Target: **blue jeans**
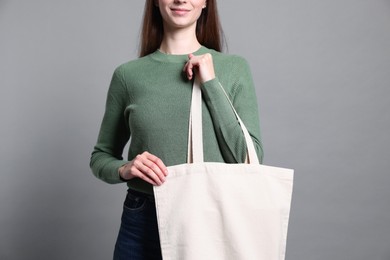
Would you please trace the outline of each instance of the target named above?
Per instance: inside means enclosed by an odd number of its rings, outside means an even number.
[[[114,260],[162,260],[155,206],[154,196],[129,189],[124,203],[121,221],[121,225],[115,247],[114,256]]]

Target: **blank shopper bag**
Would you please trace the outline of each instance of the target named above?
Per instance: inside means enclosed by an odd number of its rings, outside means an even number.
[[[193,88],[190,119],[188,163],[174,166],[168,167],[169,174],[165,183],[160,186],[154,186],[159,231],[163,260],[285,260],[286,243],[293,182],[293,170],[289,169],[267,166],[259,164],[253,143],[246,128],[236,113],[245,137],[248,151],[246,164],[234,164],[207,162],[203,162],[201,95],[200,86],[196,79]]]

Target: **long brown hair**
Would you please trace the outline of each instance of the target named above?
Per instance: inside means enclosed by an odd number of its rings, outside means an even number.
[[[216,0],[207,0],[207,5],[203,10],[197,22],[196,33],[197,38],[201,45],[217,51],[222,51],[224,42],[224,37],[218,14]],[[146,0],[141,34],[140,47],[140,52],[139,56],[142,57],[154,52],[159,48],[163,39],[163,20],[159,9],[155,4],[155,0]]]

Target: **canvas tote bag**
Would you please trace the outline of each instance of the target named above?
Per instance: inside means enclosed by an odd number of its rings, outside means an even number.
[[[236,116],[239,121],[245,137],[247,146],[247,164],[235,164],[203,162],[201,91],[199,83],[195,80],[192,97],[190,119],[188,163],[174,166],[168,167],[169,174],[165,183],[160,186],[154,186],[154,190],[162,255],[164,260],[280,260],[285,259],[286,242],[293,183],[293,170],[289,169],[267,166],[259,164],[253,143],[246,128],[236,112]]]

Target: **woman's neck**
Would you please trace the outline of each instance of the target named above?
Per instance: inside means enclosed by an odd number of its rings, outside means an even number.
[[[164,36],[161,44],[159,48],[161,52],[168,54],[176,54],[176,55],[193,53],[198,50],[201,46],[196,37],[195,28],[191,30],[187,29],[176,29],[172,31],[164,29]]]

